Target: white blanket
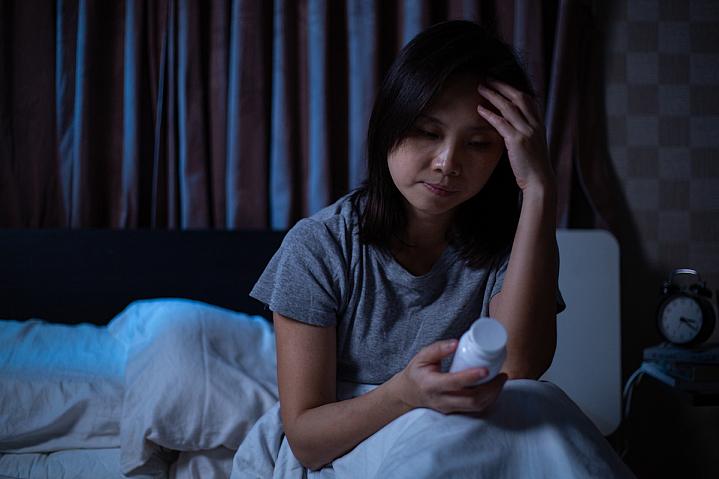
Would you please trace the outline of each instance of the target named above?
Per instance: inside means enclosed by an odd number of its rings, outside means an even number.
[[[410,479],[448,477],[459,478],[498,477],[547,478],[626,478],[634,477],[593,424],[561,390],[551,383],[526,380],[507,381],[500,398],[482,418],[463,415],[446,415],[427,409],[417,409],[400,417],[361,443],[351,451],[319,471],[308,471],[295,459],[283,434],[278,405],[260,419],[241,445],[233,461],[232,479],[249,478],[379,478]]]

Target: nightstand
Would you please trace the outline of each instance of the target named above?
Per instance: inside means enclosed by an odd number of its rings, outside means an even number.
[[[719,448],[719,344],[689,350],[663,343],[644,350],[642,364],[629,378],[624,389],[624,404],[621,436],[618,437],[620,453],[639,479],[673,477],[712,478],[719,477],[719,458],[716,453]]]

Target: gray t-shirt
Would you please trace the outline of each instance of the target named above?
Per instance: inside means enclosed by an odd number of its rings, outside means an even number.
[[[374,246],[362,244],[359,240],[359,218],[348,195],[309,218],[300,220],[289,232],[249,295],[267,304],[273,312],[311,325],[326,326],[337,325],[337,380],[379,385],[403,369],[421,348],[439,340],[460,337],[479,316],[488,316],[490,299],[501,290],[509,256],[498,258],[479,268],[470,268],[449,245],[427,274],[414,277],[390,256]]]

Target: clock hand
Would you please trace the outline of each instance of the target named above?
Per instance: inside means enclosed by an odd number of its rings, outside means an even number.
[[[697,329],[697,325],[696,324],[697,320],[695,319],[680,317],[680,321],[684,323],[687,323],[691,328],[696,330]]]

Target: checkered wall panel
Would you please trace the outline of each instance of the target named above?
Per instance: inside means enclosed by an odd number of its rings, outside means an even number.
[[[719,0],[616,0],[610,12],[606,69],[606,106],[611,157],[619,177],[647,259],[655,270],[669,273],[673,268],[690,267],[698,270],[712,289],[719,289]]]

